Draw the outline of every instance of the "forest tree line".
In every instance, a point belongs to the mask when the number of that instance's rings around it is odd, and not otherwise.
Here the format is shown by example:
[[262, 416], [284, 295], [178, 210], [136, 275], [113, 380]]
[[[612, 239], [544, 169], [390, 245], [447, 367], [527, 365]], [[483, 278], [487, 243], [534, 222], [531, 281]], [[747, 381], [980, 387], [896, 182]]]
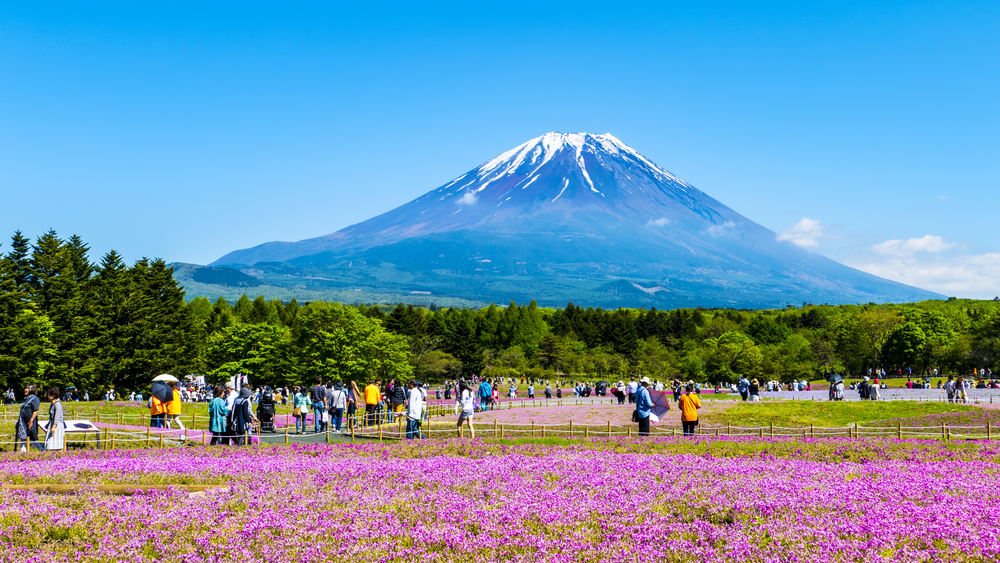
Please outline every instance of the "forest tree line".
[[618, 379], [646, 376], [660, 380], [679, 378], [726, 383], [744, 375], [773, 380], [816, 379], [827, 371], [857, 375], [872, 367], [921, 374], [933, 366], [950, 373], [971, 373], [974, 368], [997, 368], [1000, 357], [1000, 301], [949, 300], [897, 305], [809, 305], [778, 310], [691, 309], [659, 310], [582, 308], [571, 303], [561, 310], [513, 303], [472, 309], [282, 301], [244, 296], [234, 303], [197, 297], [189, 301], [164, 261], [144, 258], [128, 266], [114, 250], [92, 264], [88, 246], [77, 235], [64, 240], [51, 230], [33, 243], [17, 232], [0, 260], [0, 386], [19, 388], [28, 383], [87, 389], [93, 394], [114, 387], [120, 391], [144, 389], [151, 377], [161, 373], [206, 375], [209, 381], [221, 381], [239, 373], [273, 386], [310, 382], [316, 377], [361, 381], [415, 377], [434, 382], [475, 374], [500, 377], [528, 374], [539, 378]]

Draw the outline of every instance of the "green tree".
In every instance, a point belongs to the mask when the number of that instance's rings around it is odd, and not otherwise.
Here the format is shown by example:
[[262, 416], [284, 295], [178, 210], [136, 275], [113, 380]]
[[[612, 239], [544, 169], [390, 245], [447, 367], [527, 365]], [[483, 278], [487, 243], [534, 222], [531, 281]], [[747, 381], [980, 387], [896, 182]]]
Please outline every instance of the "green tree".
[[299, 325], [294, 336], [294, 361], [297, 374], [302, 381], [311, 381], [316, 377], [349, 381], [367, 382], [377, 378], [384, 379], [392, 378], [407, 379], [413, 372], [406, 338], [387, 331], [376, 321], [362, 315], [356, 309], [335, 303], [312, 303], [299, 314]]
[[254, 324], [239, 323], [219, 330], [207, 338], [204, 353], [208, 368], [207, 374], [212, 381], [222, 382], [240, 374], [248, 376], [254, 385], [259, 383], [276, 387], [291, 383], [283, 344], [285, 340], [286, 329], [266, 324]]
[[760, 375], [762, 371], [763, 355], [752, 339], [747, 335], [738, 331], [730, 331], [717, 338], [704, 341], [706, 370], [708, 375], [712, 381], [723, 382], [736, 382], [740, 374], [752, 377]]

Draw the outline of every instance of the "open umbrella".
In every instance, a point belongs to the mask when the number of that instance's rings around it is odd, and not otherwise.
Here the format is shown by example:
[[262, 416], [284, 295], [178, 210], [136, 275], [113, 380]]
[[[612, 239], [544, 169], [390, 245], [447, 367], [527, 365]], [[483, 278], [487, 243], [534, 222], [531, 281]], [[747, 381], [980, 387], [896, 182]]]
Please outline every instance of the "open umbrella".
[[173, 389], [167, 382], [161, 381], [153, 381], [151, 386], [152, 388], [152, 395], [164, 403], [169, 402], [173, 399]]
[[650, 415], [650, 422], [657, 423], [670, 411], [670, 398], [672, 394], [665, 391], [657, 391], [650, 389], [649, 392], [652, 403], [652, 407]]
[[174, 376], [169, 374], [162, 374], [155, 377], [152, 381], [157, 382], [157, 381], [168, 382], [176, 382], [180, 381]]

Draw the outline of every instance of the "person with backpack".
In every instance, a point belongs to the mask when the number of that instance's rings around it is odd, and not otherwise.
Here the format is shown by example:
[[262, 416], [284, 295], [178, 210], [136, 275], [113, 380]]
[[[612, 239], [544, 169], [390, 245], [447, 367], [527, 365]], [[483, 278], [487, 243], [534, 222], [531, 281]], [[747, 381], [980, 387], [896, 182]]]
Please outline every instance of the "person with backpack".
[[492, 398], [492, 388], [490, 384], [487, 380], [483, 380], [478, 389], [478, 392], [480, 400], [481, 410], [485, 412], [490, 410], [490, 405]]
[[390, 403], [390, 408], [388, 422], [393, 423], [396, 416], [402, 417], [407, 408], [406, 405], [409, 391], [408, 387], [405, 388], [401, 381], [392, 380], [391, 384], [392, 386], [388, 391]]
[[239, 395], [234, 404], [234, 408], [230, 415], [230, 420], [231, 426], [234, 431], [234, 439], [235, 445], [246, 445], [248, 438], [247, 434], [251, 431], [252, 425], [258, 421], [251, 408], [251, 400], [252, 392], [249, 386], [243, 386], [240, 391]]
[[861, 382], [858, 387], [859, 395], [861, 400], [869, 400], [871, 395], [871, 387], [869, 383], [869, 377], [865, 376]]

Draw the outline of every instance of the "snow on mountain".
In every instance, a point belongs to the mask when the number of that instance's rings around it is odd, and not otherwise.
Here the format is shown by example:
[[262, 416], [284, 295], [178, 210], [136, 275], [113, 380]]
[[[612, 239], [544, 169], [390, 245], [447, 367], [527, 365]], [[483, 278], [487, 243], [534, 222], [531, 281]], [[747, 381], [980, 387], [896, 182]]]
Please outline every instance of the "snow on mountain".
[[[561, 283], [571, 288], [553, 297], [554, 302], [571, 298], [581, 283], [594, 291], [610, 283], [609, 303], [630, 303], [685, 299], [715, 303], [749, 303], [893, 301], [933, 297], [930, 293], [870, 276], [776, 239], [776, 234], [748, 219], [660, 167], [612, 135], [546, 133], [512, 149], [400, 207], [328, 235], [296, 242], [276, 242], [230, 253], [212, 264], [241, 268], [262, 263], [286, 263], [282, 274], [295, 278], [294, 268], [338, 272], [344, 264], [391, 265], [401, 279], [416, 280], [475, 299], [503, 301], [506, 295], [517, 293], [507, 281], [526, 292], [532, 284]], [[344, 272], [347, 280], [355, 281], [357, 271]]]

